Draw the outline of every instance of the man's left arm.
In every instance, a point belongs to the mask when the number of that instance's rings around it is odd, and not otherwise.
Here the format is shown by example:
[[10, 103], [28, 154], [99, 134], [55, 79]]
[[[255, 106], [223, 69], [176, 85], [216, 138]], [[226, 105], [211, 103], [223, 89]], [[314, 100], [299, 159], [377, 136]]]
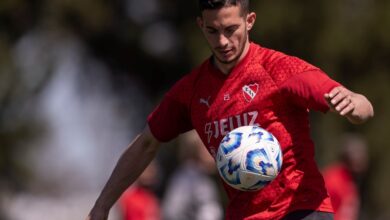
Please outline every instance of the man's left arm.
[[374, 112], [373, 107], [369, 100], [363, 95], [353, 92], [342, 86], [338, 86], [334, 88], [328, 93], [324, 94], [324, 97], [328, 103], [331, 110], [336, 113], [347, 118], [351, 123], [356, 124], [360, 124], [366, 122], [370, 118], [374, 116]]

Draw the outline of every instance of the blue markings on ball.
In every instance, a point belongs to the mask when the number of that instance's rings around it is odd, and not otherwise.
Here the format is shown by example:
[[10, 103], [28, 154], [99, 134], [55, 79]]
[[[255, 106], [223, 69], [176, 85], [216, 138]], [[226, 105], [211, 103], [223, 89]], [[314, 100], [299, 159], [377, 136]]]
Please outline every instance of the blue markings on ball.
[[231, 153], [232, 152], [236, 149], [240, 147], [243, 134], [238, 132], [233, 132], [226, 135], [221, 142], [221, 146], [224, 153], [227, 154]]
[[240, 181], [239, 172], [236, 171], [240, 168], [240, 165], [238, 164], [234, 165], [232, 161], [230, 159], [229, 162], [220, 168], [220, 173], [222, 176], [228, 183], [236, 185], [241, 183]]
[[282, 171], [281, 170], [282, 162], [282, 158], [281, 151], [279, 151], [277, 157], [276, 156], [277, 168], [278, 172]]
[[243, 126], [229, 132], [222, 140], [219, 146], [218, 152], [216, 156], [216, 160], [219, 173], [224, 181], [229, 185], [238, 190], [251, 191], [259, 190], [267, 185], [278, 175], [282, 168], [283, 160], [280, 145], [276, 137], [266, 130], [257, 126]]
[[274, 142], [272, 141], [274, 141], [274, 137], [270, 133], [263, 129], [259, 127], [254, 127], [252, 128], [252, 132], [253, 133], [249, 134], [249, 137], [253, 136], [257, 136], [258, 137], [258, 141], [256, 142], [260, 142], [260, 140], [266, 140]]
[[262, 139], [262, 135], [263, 137], [264, 133], [260, 131], [256, 132], [250, 133], [248, 137], [253, 137], [254, 135], [257, 139], [256, 143], [259, 143]]
[[228, 163], [228, 173], [231, 175], [240, 168], [240, 164], [239, 163], [237, 164], [233, 164], [232, 159], [230, 159]]
[[269, 133], [267, 132], [265, 136], [264, 134], [263, 140], [266, 140], [274, 142], [274, 136], [273, 136]]
[[255, 173], [259, 173], [265, 175], [269, 175], [269, 170], [275, 171], [274, 170], [272, 163], [268, 163], [263, 161], [270, 161], [266, 151], [263, 149], [255, 149], [253, 150], [252, 150], [247, 153], [246, 164], [246, 168], [247, 170]]
[[[270, 163], [266, 163], [263, 161], [261, 161], [260, 164], [262, 174], [267, 175], [271, 175], [275, 173], [273, 165]], [[271, 170], [272, 170], [272, 172], [268, 172]]]

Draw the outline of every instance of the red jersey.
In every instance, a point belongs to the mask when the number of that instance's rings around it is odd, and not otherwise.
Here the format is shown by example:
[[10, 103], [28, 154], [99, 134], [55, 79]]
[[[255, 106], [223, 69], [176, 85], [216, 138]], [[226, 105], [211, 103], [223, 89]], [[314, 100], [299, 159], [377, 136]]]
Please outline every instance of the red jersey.
[[119, 204], [121, 215], [122, 213], [123, 220], [160, 220], [161, 218], [160, 213], [160, 209], [158, 200], [155, 195], [143, 188], [138, 186], [132, 186], [123, 193], [119, 200]]
[[148, 117], [148, 123], [152, 133], [159, 141], [168, 141], [180, 134], [195, 128], [210, 153], [215, 157], [221, 139], [231, 130], [240, 126], [256, 124], [269, 131], [279, 140], [283, 153], [283, 164], [281, 172], [272, 182], [260, 190], [253, 192], [247, 192], [236, 190], [224, 184], [229, 198], [229, 204], [226, 211], [226, 218], [234, 220], [243, 219], [279, 219], [292, 211], [306, 209], [332, 212], [332, 208], [323, 179], [314, 160], [314, 145], [310, 137], [308, 108], [325, 112], [329, 109], [323, 95], [339, 84], [331, 79], [319, 69], [297, 58], [251, 43], [248, 53], [234, 68], [227, 76], [215, 68], [210, 58], [176, 83], [166, 95], [160, 104]]
[[351, 173], [344, 164], [336, 164], [326, 168], [323, 172], [323, 175], [325, 180], [326, 186], [330, 196], [335, 213], [334, 218], [336, 220], [357, 220], [359, 214], [360, 200], [356, 183]]

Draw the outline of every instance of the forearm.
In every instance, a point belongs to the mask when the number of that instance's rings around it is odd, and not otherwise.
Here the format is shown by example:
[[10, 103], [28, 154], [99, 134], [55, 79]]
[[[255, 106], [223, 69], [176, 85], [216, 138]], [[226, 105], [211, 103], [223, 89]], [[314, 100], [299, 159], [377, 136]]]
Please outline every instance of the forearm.
[[133, 141], [128, 148], [122, 155], [118, 161], [109, 179], [103, 189], [95, 204], [93, 209], [99, 209], [97, 210], [108, 212], [109, 210], [121, 195], [138, 177], [154, 157], [157, 151], [158, 147], [158, 143], [154, 141], [149, 140], [142, 135], [140, 135]]

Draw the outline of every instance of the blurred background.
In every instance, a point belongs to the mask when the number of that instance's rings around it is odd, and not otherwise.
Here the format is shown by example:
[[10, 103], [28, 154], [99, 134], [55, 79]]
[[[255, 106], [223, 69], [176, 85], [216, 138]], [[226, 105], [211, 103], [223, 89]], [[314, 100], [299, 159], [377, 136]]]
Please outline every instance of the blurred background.
[[[209, 55], [208, 47], [196, 25], [197, 1], [148, 0], [0, 0], [0, 220], [53, 219], [84, 219], [112, 170], [120, 154], [145, 124], [146, 117], [170, 86]], [[390, 219], [390, 175], [388, 171], [390, 167], [390, 117], [390, 99], [384, 94], [390, 94], [390, 0], [299, 0], [265, 1], [251, 1], [252, 8], [257, 14], [257, 20], [250, 38], [265, 47], [271, 48], [300, 57], [321, 68], [335, 79], [355, 91], [366, 95], [373, 103], [375, 110], [375, 118], [364, 125], [356, 126], [333, 114], [312, 113], [312, 136], [316, 144], [316, 158], [321, 168], [338, 160], [340, 148], [340, 137], [345, 133], [355, 133], [363, 137], [367, 145], [368, 164], [365, 173], [358, 178], [358, 188], [361, 199], [359, 219]], [[179, 163], [177, 145], [175, 141], [163, 146], [158, 156], [158, 179], [150, 189], [159, 200], [164, 200], [165, 190], [172, 174]], [[121, 219], [117, 208], [112, 211], [111, 219]]]

